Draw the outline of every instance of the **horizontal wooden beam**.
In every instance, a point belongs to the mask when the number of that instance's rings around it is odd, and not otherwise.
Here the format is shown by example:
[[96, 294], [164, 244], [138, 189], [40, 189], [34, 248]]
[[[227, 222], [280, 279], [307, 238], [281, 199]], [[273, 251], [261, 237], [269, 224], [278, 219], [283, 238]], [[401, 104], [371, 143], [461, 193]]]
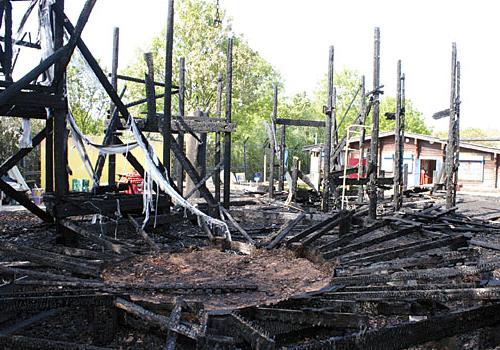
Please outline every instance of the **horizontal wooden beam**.
[[[17, 40], [12, 40], [13, 44], [20, 46], [37, 49], [41, 49], [41, 48], [40, 44], [22, 40], [15, 41]], [[0, 36], [0, 40], [1, 42], [5, 42], [5, 38], [4, 36]]]
[[308, 120], [290, 119], [277, 118], [275, 121], [278, 125], [296, 126], [313, 127], [325, 127], [325, 122], [323, 121]]

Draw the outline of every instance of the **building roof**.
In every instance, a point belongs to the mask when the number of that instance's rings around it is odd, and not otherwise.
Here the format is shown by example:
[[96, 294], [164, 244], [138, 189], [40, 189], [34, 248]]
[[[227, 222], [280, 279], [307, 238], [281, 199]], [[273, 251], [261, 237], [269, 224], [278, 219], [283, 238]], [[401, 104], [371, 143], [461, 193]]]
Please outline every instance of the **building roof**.
[[[461, 141], [460, 143], [460, 147], [463, 148], [471, 149], [487, 153], [500, 154], [500, 148], [497, 148], [468, 143]], [[434, 143], [438, 143], [446, 145], [447, 141], [434, 136], [424, 135], [405, 131], [405, 137], [408, 137], [420, 140], [422, 140]], [[383, 132], [379, 134], [379, 138], [394, 137], [396, 131], [391, 131], [387, 132]], [[368, 141], [372, 138], [370, 136], [366, 137], [366, 141]], [[357, 140], [350, 142], [358, 142]]]
[[[461, 141], [460, 143], [460, 147], [474, 150], [482, 152], [496, 154], [494, 155], [500, 154], [500, 148], [497, 148], [468, 143]], [[405, 132], [405, 137], [415, 138], [415, 139], [427, 141], [433, 143], [439, 143], [445, 145], [447, 144], [447, 140], [444, 140], [437, 137], [409, 132]], [[304, 151], [314, 152], [318, 152], [324, 148], [324, 144], [317, 144], [313, 145], [308, 145], [303, 147]], [[396, 131], [390, 131], [386, 132], [382, 132], [379, 134], [379, 138], [394, 137]], [[356, 143], [360, 141], [357, 139], [352, 139], [351, 143]], [[370, 141], [371, 137], [370, 135], [365, 138], [366, 141]]]

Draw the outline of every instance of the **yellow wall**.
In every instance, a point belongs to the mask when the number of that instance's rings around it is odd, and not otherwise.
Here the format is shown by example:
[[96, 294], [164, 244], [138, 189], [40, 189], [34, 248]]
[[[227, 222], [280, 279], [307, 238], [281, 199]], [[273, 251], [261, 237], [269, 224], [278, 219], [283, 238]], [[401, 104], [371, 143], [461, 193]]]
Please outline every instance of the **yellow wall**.
[[[74, 179], [89, 179], [91, 188], [93, 184], [91, 178], [88, 174], [76, 150], [70, 136], [68, 143], [68, 162], [72, 173], [69, 177], [69, 185], [71, 191], [72, 181]], [[118, 181], [119, 177], [118, 174], [128, 173], [134, 171], [134, 169], [123, 155], [116, 155], [116, 180]], [[43, 141], [41, 145], [41, 182], [42, 188], [45, 188], [45, 141]], [[86, 146], [87, 152], [93, 166], [94, 166], [98, 156], [98, 151], [93, 148], [94, 147]], [[159, 159], [162, 159], [162, 143], [159, 141], [150, 141]], [[144, 158], [141, 149], [135, 149], [130, 152], [138, 159], [141, 164], [144, 164]], [[107, 158], [106, 161], [101, 178], [101, 185], [107, 184], [108, 176]], [[90, 136], [91, 141], [97, 144], [102, 144], [103, 136]]]

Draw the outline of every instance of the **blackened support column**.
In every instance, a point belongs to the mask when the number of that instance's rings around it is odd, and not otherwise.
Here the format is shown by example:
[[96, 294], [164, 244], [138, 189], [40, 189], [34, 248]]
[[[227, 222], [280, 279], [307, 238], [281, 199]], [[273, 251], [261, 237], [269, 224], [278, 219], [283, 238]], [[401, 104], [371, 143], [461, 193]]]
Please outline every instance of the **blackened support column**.
[[[222, 101], [223, 85], [222, 74], [223, 73], [219, 72], [217, 78], [217, 89], [216, 112], [216, 117], [221, 119], [222, 113]], [[216, 131], [215, 138], [215, 144], [214, 165], [217, 166], [221, 161], [221, 133]], [[220, 171], [217, 171], [214, 177], [215, 200], [218, 205], [220, 204], [220, 195], [221, 191], [220, 180]]]
[[372, 135], [370, 145], [370, 177], [368, 193], [370, 202], [369, 205], [369, 217], [376, 220], [377, 214], [377, 199], [378, 193], [377, 189], [378, 167], [379, 135], [379, 105], [380, 71], [380, 31], [378, 27], [376, 27], [374, 33], [374, 55], [373, 78], [373, 91], [372, 124]]
[[452, 43], [451, 77], [450, 102], [449, 126], [448, 141], [446, 148], [446, 163], [445, 167], [446, 171], [446, 178], [445, 182], [446, 186], [446, 207], [449, 208], [453, 207], [455, 202], [454, 197], [455, 192], [454, 185], [454, 177], [455, 167], [454, 160], [456, 131], [455, 133], [456, 115], [455, 107], [456, 97], [456, 83], [457, 61], [457, 53], [456, 44]]
[[[166, 45], [165, 64], [164, 81], [165, 85], [164, 90], [164, 112], [160, 128], [163, 139], [163, 165], [167, 172], [166, 176], [170, 177], [171, 143], [171, 121], [172, 89], [172, 78], [173, 56], [173, 45], [174, 23], [174, 0], [168, 0], [167, 28], [166, 33]], [[166, 211], [169, 212], [169, 207]]]
[[333, 83], [334, 71], [334, 47], [330, 46], [329, 50], [328, 71], [328, 93], [326, 111], [325, 109], [326, 119], [325, 125], [326, 129], [326, 140], [323, 152], [323, 175], [322, 198], [322, 210], [326, 212], [329, 206], [328, 203], [330, 196], [330, 183], [329, 178], [331, 163], [332, 135], [332, 114], [334, 106], [334, 87]]
[[[231, 171], [231, 132], [225, 132], [224, 137], [224, 184], [223, 203], [225, 208], [229, 210], [230, 202], [230, 193]], [[231, 123], [232, 105], [232, 62], [233, 38], [229, 38], [227, 45], [227, 62], [226, 85], [226, 105], [225, 118], [227, 123]]]
[[[112, 61], [111, 76], [111, 84], [117, 92], [118, 80], [117, 76], [118, 72], [119, 52], [119, 28], [115, 27], [113, 31]], [[108, 157], [108, 185], [115, 185], [116, 171], [116, 155], [110, 154]], [[112, 116], [114, 111], [116, 107], [112, 101], [110, 107], [110, 111], [108, 127], [113, 127], [111, 123]], [[112, 136], [112, 140], [114, 141], [114, 136]], [[114, 129], [113, 132], [114, 135]]]

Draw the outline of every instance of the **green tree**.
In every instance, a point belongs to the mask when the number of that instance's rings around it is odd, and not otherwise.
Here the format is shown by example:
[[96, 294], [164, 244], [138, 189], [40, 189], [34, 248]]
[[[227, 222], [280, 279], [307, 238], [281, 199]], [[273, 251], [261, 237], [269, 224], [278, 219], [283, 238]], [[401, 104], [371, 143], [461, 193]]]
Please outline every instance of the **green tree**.
[[[405, 104], [405, 131], [426, 135], [430, 135], [432, 133], [432, 129], [426, 125], [421, 112], [418, 111], [414, 106], [411, 100], [406, 99]], [[394, 113], [396, 109], [396, 98], [391, 96], [385, 96], [381, 99], [380, 106], [380, 131], [391, 131], [395, 130], [395, 120], [388, 120], [385, 116], [386, 113]]]
[[[500, 138], [500, 130], [486, 130], [479, 128], [465, 128], [460, 130], [460, 139], [481, 139], [496, 138], [496, 139]], [[464, 142], [475, 144], [491, 147], [500, 148], [500, 141], [490, 141], [485, 140], [481, 141], [466, 141]], [[448, 140], [448, 131], [437, 131], [432, 134], [435, 136], [444, 139]]]
[[[345, 135], [346, 127], [354, 122], [355, 118], [359, 115], [360, 97], [359, 87], [361, 83], [361, 77], [359, 73], [348, 69], [345, 69], [334, 74], [334, 84], [337, 94], [337, 101], [336, 105], [337, 115], [337, 126], [339, 129], [339, 137]], [[431, 129], [425, 125], [422, 115], [414, 106], [412, 101], [407, 98], [405, 111], [406, 119], [406, 130], [412, 132], [423, 134], [431, 134]], [[396, 108], [396, 99], [391, 96], [382, 96], [380, 103], [380, 131], [389, 131], [394, 130], [395, 125], [395, 121], [387, 120], [384, 113], [389, 112], [394, 113]], [[322, 111], [327, 99], [327, 81], [325, 76], [319, 84], [314, 96], [315, 110], [318, 116], [324, 115]], [[366, 123], [368, 126], [371, 122], [371, 115], [369, 115]], [[353, 99], [355, 99], [350, 109], [348, 109]]]
[[[178, 84], [179, 58], [184, 57], [186, 61], [186, 115], [193, 115], [197, 109], [207, 111], [214, 117], [215, 109], [218, 72], [222, 72], [225, 84], [227, 39], [231, 34], [231, 20], [227, 18], [224, 10], [220, 9], [221, 26], [214, 26], [213, 21], [216, 10], [215, 2], [204, 0], [188, 0], [176, 3], [175, 13], [173, 75], [174, 84]], [[261, 168], [262, 146], [267, 136], [261, 121], [269, 121], [272, 109], [272, 87], [275, 82], [280, 83], [281, 78], [276, 70], [254, 50], [250, 48], [245, 39], [240, 35], [233, 35], [233, 74], [232, 119], [238, 126], [233, 136], [233, 164], [236, 171], [242, 169], [243, 140], [248, 139], [249, 153], [248, 158], [253, 171]], [[127, 75], [143, 78], [146, 71], [146, 65], [143, 57], [145, 52], [152, 52], [155, 70], [155, 80], [162, 81], [164, 74], [165, 46], [165, 29], [161, 34], [152, 38], [150, 45], [143, 52], [139, 52], [136, 61], [124, 70]], [[126, 98], [130, 101], [145, 97], [145, 87], [141, 84], [128, 84]], [[146, 106], [142, 105], [132, 111], [137, 118], [146, 111]], [[157, 111], [163, 111], [163, 99], [157, 99]], [[173, 101], [174, 113], [178, 113], [178, 101], [176, 96]], [[163, 89], [158, 88], [157, 93], [163, 93]], [[224, 107], [221, 115], [224, 117]]]
[[77, 124], [84, 134], [93, 135], [101, 135], [104, 131], [104, 124], [105, 116], [109, 107], [109, 98], [93, 73], [89, 71], [84, 60], [76, 51], [67, 70], [67, 87], [70, 107]]

